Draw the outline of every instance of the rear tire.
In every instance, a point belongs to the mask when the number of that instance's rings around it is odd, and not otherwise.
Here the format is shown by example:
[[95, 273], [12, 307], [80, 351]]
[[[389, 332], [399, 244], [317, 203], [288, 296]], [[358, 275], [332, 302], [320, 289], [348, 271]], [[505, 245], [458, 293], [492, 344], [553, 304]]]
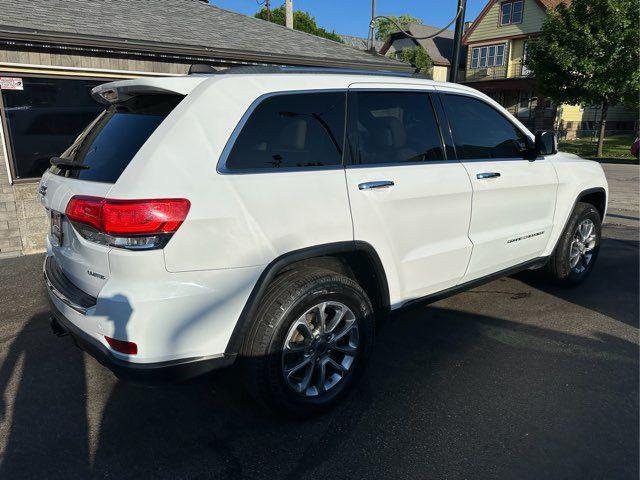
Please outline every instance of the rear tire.
[[601, 238], [601, 220], [599, 212], [593, 205], [581, 202], [576, 204], [566, 227], [559, 240], [547, 266], [547, 275], [554, 283], [564, 286], [577, 286], [585, 280], [593, 269], [599, 250]]
[[371, 352], [374, 335], [374, 317], [372, 305], [364, 290], [351, 278], [316, 267], [296, 269], [282, 273], [271, 284], [261, 302], [255, 319], [248, 333], [242, 348], [242, 358], [245, 381], [250, 392], [267, 407], [289, 416], [308, 417], [330, 409], [347, 393], [361, 373]]

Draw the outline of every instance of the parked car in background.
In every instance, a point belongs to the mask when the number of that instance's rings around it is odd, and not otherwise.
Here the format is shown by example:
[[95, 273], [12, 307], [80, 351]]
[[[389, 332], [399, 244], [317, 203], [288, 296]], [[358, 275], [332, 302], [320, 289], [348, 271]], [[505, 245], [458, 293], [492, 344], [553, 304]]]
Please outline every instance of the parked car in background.
[[302, 417], [333, 407], [356, 381], [373, 349], [375, 326], [391, 311], [434, 300], [523, 269], [544, 267], [551, 279], [565, 286], [576, 286], [588, 276], [596, 261], [607, 202], [607, 184], [600, 164], [557, 151], [555, 136], [547, 131], [533, 135], [495, 101], [471, 88], [416, 78], [344, 71], [275, 68], [231, 71], [224, 74], [119, 81], [95, 87], [94, 95], [109, 106], [47, 170], [40, 184], [41, 199], [51, 218], [44, 271], [57, 333], [70, 333], [81, 346], [121, 377], [141, 382], [178, 381], [238, 362], [251, 392], [273, 409]]

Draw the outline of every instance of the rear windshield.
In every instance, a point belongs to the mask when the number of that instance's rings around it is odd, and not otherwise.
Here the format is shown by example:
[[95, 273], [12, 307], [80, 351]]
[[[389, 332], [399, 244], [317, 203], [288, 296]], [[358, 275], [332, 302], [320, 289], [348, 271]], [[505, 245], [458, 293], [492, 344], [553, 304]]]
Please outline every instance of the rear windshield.
[[134, 97], [127, 101], [111, 105], [96, 118], [80, 135], [75, 141], [60, 157], [59, 162], [65, 164], [71, 164], [71, 167], [59, 166], [51, 166], [51, 172], [58, 175], [96, 182], [115, 183], [137, 152], [166, 117], [184, 97], [176, 95], [146, 95]]

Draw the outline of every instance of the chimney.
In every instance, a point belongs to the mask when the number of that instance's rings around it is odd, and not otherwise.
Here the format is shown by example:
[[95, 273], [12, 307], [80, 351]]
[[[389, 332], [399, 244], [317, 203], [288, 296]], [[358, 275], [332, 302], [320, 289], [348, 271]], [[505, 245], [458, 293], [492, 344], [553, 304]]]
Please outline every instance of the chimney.
[[293, 3], [292, 5], [293, 0], [286, 0], [285, 3], [285, 24], [287, 28], [293, 29]]

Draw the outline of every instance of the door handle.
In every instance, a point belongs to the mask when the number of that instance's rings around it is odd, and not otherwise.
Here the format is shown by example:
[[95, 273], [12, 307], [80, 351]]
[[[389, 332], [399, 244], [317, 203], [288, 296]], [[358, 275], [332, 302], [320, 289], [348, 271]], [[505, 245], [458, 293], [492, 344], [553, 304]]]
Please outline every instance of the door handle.
[[477, 179], [483, 179], [496, 178], [501, 176], [501, 174], [497, 172], [485, 172], [483, 173], [479, 173], [476, 175]]
[[360, 190], [364, 190], [384, 188], [388, 188], [394, 186], [394, 182], [389, 180], [383, 180], [381, 181], [374, 181], [361, 183], [357, 186]]

